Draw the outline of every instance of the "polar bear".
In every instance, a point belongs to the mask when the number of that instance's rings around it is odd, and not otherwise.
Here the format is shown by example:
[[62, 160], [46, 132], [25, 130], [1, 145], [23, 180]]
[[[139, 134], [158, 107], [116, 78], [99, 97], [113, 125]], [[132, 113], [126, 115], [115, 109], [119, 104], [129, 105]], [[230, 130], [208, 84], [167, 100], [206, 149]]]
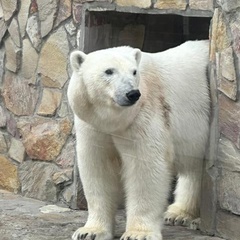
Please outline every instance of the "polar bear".
[[165, 213], [165, 222], [178, 225], [186, 224], [191, 220], [199, 217], [199, 208], [202, 168], [202, 164], [209, 132], [209, 95], [206, 70], [208, 63], [208, 41], [189, 41], [179, 46], [163, 52], [151, 54], [126, 46], [101, 50], [86, 54], [80, 51], [71, 52], [70, 61], [73, 72], [68, 89], [68, 95], [69, 103], [74, 113], [77, 143], [78, 166], [88, 206], [89, 215], [85, 226], [80, 228], [73, 234], [72, 239], [108, 240], [113, 238], [114, 222], [114, 216], [120, 201], [125, 200], [127, 221], [126, 230], [121, 239], [126, 240], [162, 240], [161, 230], [172, 176], [178, 176], [174, 203], [170, 205]]

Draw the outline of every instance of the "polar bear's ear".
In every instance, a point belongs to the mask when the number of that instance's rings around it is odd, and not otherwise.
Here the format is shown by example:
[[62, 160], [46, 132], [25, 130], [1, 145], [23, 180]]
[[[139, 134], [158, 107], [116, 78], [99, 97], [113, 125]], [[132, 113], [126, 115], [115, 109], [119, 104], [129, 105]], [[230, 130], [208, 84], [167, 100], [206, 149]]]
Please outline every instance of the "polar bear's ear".
[[81, 67], [82, 64], [86, 58], [87, 55], [84, 53], [80, 51], [75, 51], [71, 53], [70, 58], [70, 63], [73, 70], [74, 71], [79, 71]]
[[132, 52], [135, 58], [135, 61], [136, 59], [138, 66], [141, 60], [141, 50], [140, 50], [136, 48], [135, 50], [134, 48]]

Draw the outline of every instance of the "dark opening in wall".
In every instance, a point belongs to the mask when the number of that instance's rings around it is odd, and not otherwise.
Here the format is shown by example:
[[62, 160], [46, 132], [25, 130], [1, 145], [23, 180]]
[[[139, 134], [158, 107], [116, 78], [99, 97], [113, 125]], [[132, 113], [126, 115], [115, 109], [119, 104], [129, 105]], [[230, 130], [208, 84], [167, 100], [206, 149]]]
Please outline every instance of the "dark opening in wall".
[[86, 12], [83, 50], [87, 53], [92, 51], [115, 46], [128, 45], [133, 47], [137, 47], [146, 52], [155, 52], [162, 51], [180, 44], [188, 40], [193, 40], [208, 39], [210, 22], [211, 18], [203, 17], [185, 17], [177, 15], [164, 15], [142, 14], [125, 13], [107, 11], [103, 12]]

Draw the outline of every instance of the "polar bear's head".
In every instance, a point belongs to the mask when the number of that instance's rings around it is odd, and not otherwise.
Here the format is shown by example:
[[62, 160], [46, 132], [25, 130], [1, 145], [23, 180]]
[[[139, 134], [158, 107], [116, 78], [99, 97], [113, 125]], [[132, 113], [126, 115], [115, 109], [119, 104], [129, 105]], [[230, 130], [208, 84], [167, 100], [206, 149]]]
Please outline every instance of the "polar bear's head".
[[128, 47], [118, 47], [93, 52], [89, 54], [86, 54], [80, 51], [74, 51], [70, 56], [70, 61], [73, 72], [68, 89], [68, 94], [69, 102], [73, 110], [79, 117], [88, 122], [90, 117], [86, 120], [87, 116], [91, 113], [91, 118], [96, 118], [100, 121], [104, 121], [104, 116], [114, 118], [123, 113], [122, 112], [126, 113], [135, 106], [141, 96], [139, 88], [139, 83], [140, 79], [138, 70], [141, 57], [141, 52], [139, 49], [135, 49]]
[[139, 98], [141, 94], [138, 88], [139, 86], [139, 80], [138, 67], [141, 57], [141, 51], [138, 49], [133, 49], [129, 47], [120, 47], [116, 48], [112, 48], [98, 51], [88, 54], [88, 55], [80, 51], [76, 51], [71, 54], [70, 59], [72, 68], [79, 81], [82, 81], [86, 88], [88, 95], [88, 99], [91, 103], [98, 102], [108, 105], [115, 105], [124, 107], [133, 105]]

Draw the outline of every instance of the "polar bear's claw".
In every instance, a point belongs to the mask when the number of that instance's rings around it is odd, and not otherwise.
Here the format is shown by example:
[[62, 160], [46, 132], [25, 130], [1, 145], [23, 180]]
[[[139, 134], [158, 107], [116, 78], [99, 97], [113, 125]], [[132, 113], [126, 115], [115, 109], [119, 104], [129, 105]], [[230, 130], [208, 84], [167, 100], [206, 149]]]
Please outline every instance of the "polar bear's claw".
[[165, 224], [168, 225], [173, 225], [173, 218], [169, 217], [165, 217], [164, 220]]
[[195, 219], [191, 222], [190, 227], [190, 229], [196, 230], [200, 229], [201, 220], [202, 219], [198, 218], [196, 219]]
[[109, 233], [96, 228], [97, 229], [92, 228], [88, 228], [82, 227], [75, 231], [75, 232], [72, 236], [72, 240], [111, 240], [112, 238], [112, 234]]
[[[78, 239], [81, 240], [79, 239], [83, 240], [87, 238], [88, 234], [87, 232], [86, 234], [82, 234], [78, 235]], [[96, 234], [92, 234], [90, 237], [91, 240], [95, 240], [96, 236]]]
[[166, 225], [170, 225], [183, 226], [189, 227], [191, 222], [193, 219], [193, 217], [189, 214], [182, 210], [174, 208], [178, 211], [169, 211], [165, 212], [164, 218], [164, 222]]
[[151, 232], [141, 231], [128, 231], [124, 233], [120, 240], [162, 240], [162, 235], [160, 234], [156, 234]]

